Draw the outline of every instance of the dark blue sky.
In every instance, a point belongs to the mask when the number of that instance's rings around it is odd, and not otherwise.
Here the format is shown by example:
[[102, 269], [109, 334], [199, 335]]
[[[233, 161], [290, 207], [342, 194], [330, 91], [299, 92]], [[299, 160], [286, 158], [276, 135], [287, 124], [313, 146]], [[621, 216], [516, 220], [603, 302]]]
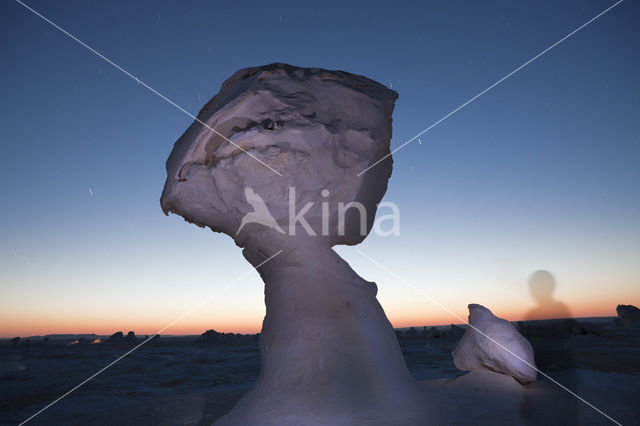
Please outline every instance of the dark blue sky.
[[[640, 166], [640, 91], [637, 78], [640, 73], [640, 5], [626, 1], [509, 79], [396, 154], [393, 177], [386, 198], [401, 208], [401, 236], [390, 238], [371, 236], [360, 248], [462, 315], [468, 302], [482, 303], [513, 318], [530, 303], [525, 280], [534, 269], [548, 269], [557, 274], [559, 295], [578, 313], [614, 312], [615, 303], [640, 303]], [[63, 332], [73, 323], [106, 324], [115, 315], [141, 328], [162, 325], [248, 268], [231, 239], [162, 215], [158, 201], [165, 178], [164, 163], [174, 143], [192, 120], [15, 2], [0, 3], [0, 188], [2, 199], [0, 228], [1, 334], [13, 335], [42, 321]], [[30, 2], [26, 3], [194, 114], [218, 91], [222, 82], [238, 69], [277, 61], [354, 72], [391, 86], [401, 95], [394, 111], [394, 148], [614, 3], [610, 1], [532, 2], [493, 1], [409, 2]], [[380, 297], [393, 322], [420, 317], [420, 323], [447, 317], [351, 249], [339, 249], [359, 272], [380, 285]], [[262, 311], [257, 273], [223, 300], [212, 302], [198, 321], [218, 321], [228, 328], [258, 326]], [[235, 301], [245, 308], [226, 311]]]

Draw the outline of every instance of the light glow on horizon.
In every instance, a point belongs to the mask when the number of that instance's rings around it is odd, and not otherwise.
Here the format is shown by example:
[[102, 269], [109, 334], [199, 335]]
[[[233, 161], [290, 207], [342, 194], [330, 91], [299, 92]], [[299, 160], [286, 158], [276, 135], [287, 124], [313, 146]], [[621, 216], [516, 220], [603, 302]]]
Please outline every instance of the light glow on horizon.
[[[64, 318], [58, 312], [52, 311], [47, 315], [23, 313], [0, 314], [0, 338], [24, 337], [53, 334], [85, 334], [110, 335], [118, 331], [124, 332], [133, 331], [139, 336], [152, 335], [173, 319], [169, 316], [146, 313], [144, 317], [133, 315], [115, 320], [109, 317], [91, 316], [82, 313]], [[265, 309], [245, 310], [235, 309], [215, 311], [210, 307], [204, 307], [201, 313], [196, 312], [162, 333], [169, 335], [198, 335], [209, 329], [214, 329], [219, 332], [229, 332], [245, 334], [260, 333]], [[385, 300], [380, 301], [394, 328], [449, 325], [461, 323], [458, 319], [420, 296], [415, 295], [418, 303], [390, 303], [385, 308]], [[594, 317], [616, 317], [615, 307], [623, 301], [613, 296], [604, 300], [591, 300], [580, 305], [568, 306], [571, 318]], [[562, 318], [552, 310], [532, 318], [528, 318], [526, 313], [536, 307], [532, 301], [523, 301], [521, 307], [485, 304], [495, 315], [510, 321], [519, 321], [527, 319], [553, 319]], [[466, 305], [450, 309], [457, 315], [466, 320], [468, 313]], [[625, 303], [639, 304], [640, 300], [624, 299]]]

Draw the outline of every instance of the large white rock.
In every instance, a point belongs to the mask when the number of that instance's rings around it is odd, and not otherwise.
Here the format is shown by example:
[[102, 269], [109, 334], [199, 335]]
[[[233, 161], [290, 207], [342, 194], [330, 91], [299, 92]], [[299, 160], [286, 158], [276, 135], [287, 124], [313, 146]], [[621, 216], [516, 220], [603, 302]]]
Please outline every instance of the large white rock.
[[[428, 411], [419, 387], [408, 371], [392, 327], [376, 298], [377, 286], [361, 278], [330, 247], [336, 244], [356, 244], [363, 240], [371, 228], [378, 202], [385, 192], [392, 165], [391, 156], [364, 174], [358, 174], [390, 152], [391, 116], [397, 94], [372, 80], [345, 72], [276, 64], [237, 71], [222, 87], [221, 91], [201, 111], [197, 117], [247, 151], [238, 148], [196, 121], [177, 142], [167, 162], [167, 179], [161, 200], [163, 211], [177, 213], [189, 221], [231, 236], [254, 267], [281, 250], [280, 254], [257, 269], [265, 283], [266, 314], [260, 338], [261, 369], [258, 381], [219, 424], [258, 425], [424, 424]], [[359, 209], [350, 209], [340, 227], [340, 203], [360, 202], [365, 211], [361, 219]], [[291, 202], [296, 215], [311, 203], [304, 214], [305, 222], [291, 223]], [[273, 171], [249, 156], [247, 152], [277, 171]], [[291, 187], [295, 193], [295, 202], [291, 198]]]
[[468, 327], [457, 346], [453, 352], [454, 363], [457, 368], [464, 371], [487, 370], [510, 375], [522, 383], [529, 383], [536, 380], [536, 370], [533, 350], [527, 339], [520, 335], [514, 326], [509, 322], [493, 315], [491, 311], [483, 306], [476, 304], [469, 304], [469, 323], [471, 327]]
[[[303, 68], [278, 63], [265, 66], [239, 70], [222, 85], [221, 91], [206, 104], [197, 116], [215, 132], [195, 121], [176, 143], [167, 163], [167, 179], [161, 199], [162, 211], [177, 213], [188, 221], [232, 236], [238, 245], [252, 249], [263, 247], [269, 254], [282, 245], [299, 245], [303, 237], [314, 234], [314, 245], [324, 235], [321, 245], [356, 244], [364, 239], [372, 226], [377, 204], [385, 193], [392, 168], [391, 156], [359, 177], [360, 172], [389, 152], [391, 133], [391, 117], [397, 93], [367, 78], [340, 71], [331, 71], [315, 68]], [[243, 217], [255, 210], [255, 203], [247, 202], [256, 196], [265, 203], [278, 228], [252, 223], [241, 227]], [[338, 219], [340, 203], [358, 202], [366, 207], [366, 226], [361, 233], [359, 211], [355, 208], [348, 208], [342, 233]], [[295, 214], [313, 202], [304, 215], [305, 223], [290, 221], [292, 191], [295, 192]], [[328, 210], [329, 225], [323, 233], [322, 213], [324, 208]], [[288, 238], [294, 232], [298, 238]]]

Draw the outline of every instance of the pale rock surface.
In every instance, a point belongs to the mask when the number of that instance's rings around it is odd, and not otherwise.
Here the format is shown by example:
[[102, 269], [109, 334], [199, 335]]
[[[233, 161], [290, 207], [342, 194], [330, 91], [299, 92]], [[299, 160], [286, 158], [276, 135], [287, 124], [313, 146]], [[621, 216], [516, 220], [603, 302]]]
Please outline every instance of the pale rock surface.
[[527, 339], [522, 336], [510, 322], [494, 316], [490, 310], [478, 304], [469, 304], [469, 326], [453, 352], [454, 365], [462, 371], [488, 370], [509, 375], [523, 383], [529, 383], [536, 380], [536, 373], [533, 349]]
[[[223, 84], [220, 92], [200, 111], [198, 118], [280, 173], [276, 173], [196, 121], [176, 143], [167, 163], [167, 179], [161, 200], [164, 213], [175, 212], [188, 221], [231, 236], [254, 267], [282, 250], [277, 256], [257, 269], [265, 283], [266, 314], [260, 336], [261, 370], [256, 384], [218, 424], [230, 425], [386, 425], [423, 424], [430, 413], [420, 387], [408, 371], [392, 327], [376, 298], [377, 286], [361, 278], [330, 247], [336, 244], [357, 244], [363, 240], [371, 228], [377, 205], [385, 192], [392, 165], [391, 156], [361, 176], [357, 175], [390, 152], [391, 116], [397, 94], [370, 79], [344, 72], [277, 64], [239, 70]], [[314, 203], [304, 216], [316, 236], [310, 236], [304, 223], [290, 224], [289, 187], [295, 187], [295, 213], [303, 209], [306, 203]], [[344, 224], [344, 232], [338, 232], [338, 203], [360, 202], [366, 209], [363, 230], [357, 209], [350, 209]], [[258, 210], [271, 216], [259, 223], [246, 222], [246, 214], [257, 216]], [[324, 203], [328, 206], [328, 230], [322, 237]]]
[[457, 378], [452, 380], [448, 384], [448, 388], [456, 390], [471, 390], [483, 392], [491, 392], [495, 394], [507, 393], [518, 394], [522, 395], [526, 389], [522, 386], [511, 376], [483, 369], [481, 370], [474, 370]]
[[[340, 71], [331, 71], [315, 68], [302, 68], [278, 63], [260, 67], [239, 70], [223, 84], [220, 92], [205, 105], [197, 118], [232, 141], [234, 145], [198, 122], [194, 122], [176, 143], [167, 163], [167, 179], [161, 199], [162, 210], [166, 213], [173, 212], [196, 224], [232, 236], [239, 246], [274, 254], [274, 247], [297, 245], [309, 234], [302, 223], [296, 223], [294, 232], [289, 232], [290, 187], [295, 188], [295, 212], [299, 213], [308, 202], [314, 203], [304, 216], [312, 232], [320, 236], [322, 232], [322, 204], [326, 203], [331, 222], [324, 242], [315, 237], [313, 243], [328, 246], [339, 244], [357, 244], [365, 238], [373, 223], [377, 204], [385, 193], [392, 166], [391, 156], [359, 177], [360, 172], [389, 152], [389, 141], [391, 137], [391, 117], [397, 93], [367, 78]], [[244, 216], [254, 210], [248, 200], [247, 187], [264, 201], [270, 213], [285, 233], [259, 224], [248, 224], [236, 235]], [[338, 235], [338, 203], [359, 202], [366, 206], [366, 229], [361, 233], [359, 212], [354, 207], [348, 210], [343, 235]], [[278, 172], [281, 176], [258, 162], [256, 158]], [[288, 237], [295, 232], [297, 239]]]

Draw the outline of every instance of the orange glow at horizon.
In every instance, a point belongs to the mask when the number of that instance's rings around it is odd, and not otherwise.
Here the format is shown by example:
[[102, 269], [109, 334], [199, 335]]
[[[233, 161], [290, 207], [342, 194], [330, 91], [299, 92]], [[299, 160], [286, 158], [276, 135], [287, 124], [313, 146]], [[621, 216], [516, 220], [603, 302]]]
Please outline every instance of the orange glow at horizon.
[[[58, 318], [48, 317], [29, 318], [25, 315], [20, 319], [13, 318], [0, 321], [0, 338], [6, 338], [53, 334], [85, 334], [110, 335], [118, 331], [124, 332], [133, 331], [139, 336], [152, 335], [167, 325], [156, 316], [152, 319], [123, 319], [81, 320], [76, 317]], [[251, 334], [260, 332], [263, 320], [254, 315], [247, 314], [246, 319], [241, 316], [230, 318], [217, 318], [207, 321], [202, 318], [186, 318], [165, 330], [160, 334], [171, 335], [198, 335], [209, 329], [214, 329], [219, 332], [229, 332]], [[395, 328], [456, 324], [462, 323], [459, 319], [439, 308], [433, 307], [428, 314], [421, 314], [413, 310], [406, 310], [403, 314], [392, 309], [386, 310], [388, 317]], [[586, 301], [579, 307], [570, 307], [570, 317], [616, 317], [615, 307], [618, 305], [614, 302]], [[498, 306], [491, 308], [495, 315], [510, 321], [525, 320], [525, 314], [533, 306], [504, 308]], [[547, 311], [541, 310], [542, 314], [527, 319], [543, 319], [562, 318], [552, 310]], [[452, 311], [466, 322], [468, 312], [464, 311]], [[638, 301], [631, 301], [632, 304], [639, 305]]]

